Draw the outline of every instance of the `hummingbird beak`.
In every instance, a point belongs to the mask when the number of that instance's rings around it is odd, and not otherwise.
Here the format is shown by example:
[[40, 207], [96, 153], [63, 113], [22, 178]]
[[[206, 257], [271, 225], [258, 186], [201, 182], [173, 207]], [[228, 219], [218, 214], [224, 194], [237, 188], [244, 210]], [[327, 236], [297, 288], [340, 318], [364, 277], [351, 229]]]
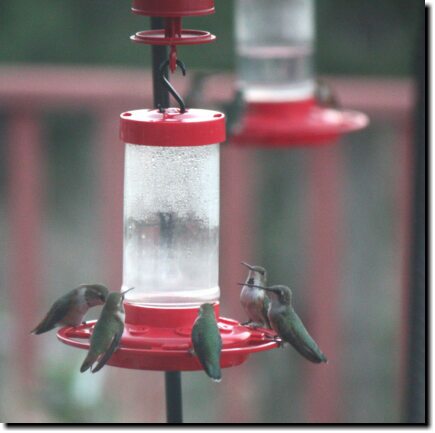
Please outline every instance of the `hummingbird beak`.
[[250, 265], [247, 263], [242, 261], [241, 264], [247, 267], [248, 269], [253, 270], [254, 270], [252, 265]]
[[132, 287], [122, 292], [121, 293], [121, 294], [124, 299], [126, 293], [134, 289], [134, 287]]

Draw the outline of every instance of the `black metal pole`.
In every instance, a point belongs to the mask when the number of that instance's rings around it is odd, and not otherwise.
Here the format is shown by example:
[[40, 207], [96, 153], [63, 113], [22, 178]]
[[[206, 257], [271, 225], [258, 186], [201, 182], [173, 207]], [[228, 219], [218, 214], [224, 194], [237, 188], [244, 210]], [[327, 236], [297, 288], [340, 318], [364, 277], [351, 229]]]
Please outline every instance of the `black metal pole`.
[[181, 372], [176, 371], [172, 372], [165, 372], [165, 381], [166, 399], [167, 419], [167, 423], [183, 423], [182, 405], [181, 384]]
[[[425, 186], [426, 178], [426, 155], [428, 147], [426, 143], [426, 94], [431, 94], [426, 88], [426, 79], [425, 70], [426, 56], [425, 23], [422, 18], [418, 31], [418, 38], [416, 57], [416, 86], [417, 90], [414, 143], [414, 165], [413, 169], [414, 177], [412, 220], [412, 232], [410, 266], [410, 281], [409, 285], [407, 361], [405, 400], [405, 407], [403, 421], [407, 423], [426, 423], [426, 365], [425, 358], [426, 336], [425, 332], [426, 312], [425, 287], [426, 275], [426, 190]], [[430, 11], [426, 7], [426, 20]]]
[[[169, 105], [169, 94], [166, 88], [162, 84], [160, 77], [159, 66], [168, 59], [168, 48], [165, 46], [153, 45], [151, 46], [152, 52], [152, 66], [153, 88], [154, 107], [157, 108], [159, 104], [163, 108], [167, 108]], [[151, 29], [160, 29], [164, 28], [164, 21], [162, 18], [152, 17], [151, 20]], [[168, 79], [168, 70], [166, 67], [165, 75]]]
[[[182, 410], [181, 372], [165, 372], [165, 385], [166, 399], [167, 423], [183, 423]], [[153, 90], [154, 106], [157, 107], [167, 108], [169, 105], [169, 94], [167, 90], [162, 84], [159, 74], [159, 66], [168, 59], [168, 50], [166, 46], [162, 46], [152, 45], [152, 62], [153, 84]], [[151, 20], [151, 29], [160, 29], [164, 27], [164, 23], [162, 18], [153, 17]], [[168, 78], [168, 71], [166, 70], [165, 74]]]

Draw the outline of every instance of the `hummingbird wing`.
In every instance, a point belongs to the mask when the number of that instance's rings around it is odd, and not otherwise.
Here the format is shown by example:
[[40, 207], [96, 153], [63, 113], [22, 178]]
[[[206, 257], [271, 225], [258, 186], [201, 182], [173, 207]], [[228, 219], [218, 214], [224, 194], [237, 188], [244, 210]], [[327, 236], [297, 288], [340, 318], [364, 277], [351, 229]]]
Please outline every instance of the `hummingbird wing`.
[[[119, 342], [122, 336], [124, 325], [123, 321], [116, 315], [112, 315], [110, 316], [103, 310], [100, 317], [97, 322], [91, 337], [90, 346], [88, 353], [80, 368], [80, 372], [84, 372], [90, 368], [93, 373], [101, 369], [110, 358], [119, 345]], [[92, 370], [91, 366], [98, 361], [98, 365]]]
[[222, 340], [214, 316], [209, 318], [201, 317], [196, 320], [192, 330], [192, 342], [195, 353], [197, 356], [207, 375], [215, 381], [220, 382], [222, 377], [220, 363], [220, 355], [222, 347]]
[[102, 357], [101, 355], [95, 368], [91, 369], [92, 373], [98, 372], [108, 361], [111, 357], [114, 352], [118, 349], [122, 336], [123, 331], [120, 332], [115, 334], [113, 339], [109, 347]]
[[51, 330], [56, 327], [57, 324], [67, 315], [76, 295], [76, 291], [74, 290], [56, 300], [44, 318], [31, 332], [36, 335], [38, 335]]
[[263, 307], [262, 313], [264, 320], [264, 322], [269, 329], [271, 329], [271, 325], [268, 317], [268, 313], [270, 302], [270, 300], [268, 296], [264, 296]]
[[299, 317], [292, 308], [287, 314], [283, 314], [276, 318], [275, 319], [275, 323], [277, 327], [279, 336], [285, 341], [289, 343], [305, 358], [314, 363], [328, 362], [326, 356], [323, 354], [314, 340], [309, 334]]

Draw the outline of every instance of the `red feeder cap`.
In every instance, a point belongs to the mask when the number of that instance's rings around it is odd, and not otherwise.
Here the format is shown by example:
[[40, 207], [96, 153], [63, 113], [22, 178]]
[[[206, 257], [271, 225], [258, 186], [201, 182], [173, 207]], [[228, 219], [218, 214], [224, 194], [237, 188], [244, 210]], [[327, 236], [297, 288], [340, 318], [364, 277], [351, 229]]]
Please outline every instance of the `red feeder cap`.
[[211, 14], [215, 12], [214, 0], [133, 0], [132, 9], [133, 13], [146, 16], [169, 17], [198, 16]]
[[329, 143], [337, 139], [343, 134], [364, 128], [368, 123], [368, 118], [365, 114], [354, 111], [331, 109], [317, 106], [314, 99], [289, 102], [264, 102], [248, 103], [243, 118], [233, 132], [231, 139], [233, 143], [243, 145], [275, 147], [289, 147], [301, 145], [317, 145]]
[[214, 144], [224, 142], [226, 138], [225, 121], [225, 114], [215, 111], [199, 109], [188, 109], [182, 114], [178, 108], [167, 108], [164, 113], [160, 113], [158, 109], [145, 109], [126, 112], [121, 114], [120, 133], [120, 137], [123, 142], [140, 145], [181, 147], [182, 146], [197, 146]]

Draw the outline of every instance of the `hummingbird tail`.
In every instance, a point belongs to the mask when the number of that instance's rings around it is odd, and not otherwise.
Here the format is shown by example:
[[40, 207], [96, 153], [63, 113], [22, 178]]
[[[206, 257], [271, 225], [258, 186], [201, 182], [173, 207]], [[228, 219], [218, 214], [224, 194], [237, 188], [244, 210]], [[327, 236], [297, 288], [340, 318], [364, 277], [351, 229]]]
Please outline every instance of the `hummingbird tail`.
[[219, 382], [222, 380], [221, 369], [219, 364], [215, 366], [209, 365], [207, 365], [205, 369], [206, 374], [215, 382]]
[[309, 360], [314, 363], [320, 364], [321, 363], [328, 363], [328, 361], [326, 357], [323, 353], [319, 351], [318, 353], [311, 353], [304, 356]]
[[81, 366], [80, 371], [82, 373], [88, 370], [94, 364], [95, 360], [93, 355], [89, 353], [88, 353], [87, 357], [86, 357]]
[[49, 331], [55, 328], [55, 324], [51, 324], [44, 321], [43, 321], [35, 327], [31, 332], [31, 334], [38, 335]]
[[322, 353], [321, 356], [321, 362], [326, 363], [328, 363], [328, 360], [326, 356]]

